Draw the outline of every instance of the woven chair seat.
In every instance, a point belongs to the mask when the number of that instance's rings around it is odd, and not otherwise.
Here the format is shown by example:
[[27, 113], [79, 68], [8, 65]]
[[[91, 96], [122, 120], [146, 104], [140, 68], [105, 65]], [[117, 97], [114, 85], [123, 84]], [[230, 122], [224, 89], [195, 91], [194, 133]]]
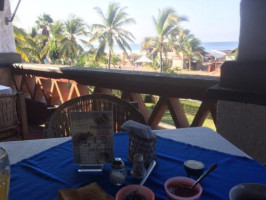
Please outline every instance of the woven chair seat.
[[88, 95], [72, 99], [64, 103], [58, 107], [47, 121], [45, 131], [45, 137], [49, 138], [58, 137], [65, 137], [71, 135], [69, 115], [70, 112], [77, 112], [100, 111], [113, 111], [113, 116], [114, 132], [118, 132], [122, 130], [122, 124], [128, 120], [133, 120], [141, 123], [146, 124], [146, 122], [142, 114], [132, 105], [128, 102], [124, 100], [118, 98], [114, 96], [102, 94], [94, 94]]

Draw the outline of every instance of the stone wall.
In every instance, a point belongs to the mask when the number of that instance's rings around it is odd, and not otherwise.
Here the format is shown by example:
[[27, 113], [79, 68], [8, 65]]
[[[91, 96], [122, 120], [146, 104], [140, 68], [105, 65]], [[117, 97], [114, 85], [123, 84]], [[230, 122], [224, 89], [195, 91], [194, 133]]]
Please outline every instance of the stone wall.
[[263, 106], [226, 101], [218, 101], [217, 120], [217, 129], [220, 134], [224, 137], [249, 155], [253, 158], [263, 163], [266, 163], [266, 116], [266, 108]]

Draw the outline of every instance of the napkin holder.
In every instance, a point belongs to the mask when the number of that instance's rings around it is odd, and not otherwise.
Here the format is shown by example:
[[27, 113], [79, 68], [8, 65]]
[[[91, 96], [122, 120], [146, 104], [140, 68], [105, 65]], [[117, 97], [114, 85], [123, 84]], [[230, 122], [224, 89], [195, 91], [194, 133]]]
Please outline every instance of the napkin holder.
[[128, 157], [131, 162], [133, 162], [135, 153], [139, 153], [142, 154], [144, 159], [144, 164], [146, 168], [148, 167], [151, 162], [151, 161], [156, 160], [156, 135], [152, 132], [150, 127], [131, 120], [130, 120], [126, 122], [121, 126], [125, 129], [128, 130], [129, 134], [129, 146]]
[[156, 154], [156, 138], [149, 139], [145, 139], [129, 131], [129, 151], [128, 156], [130, 161], [133, 162], [134, 158], [134, 155], [137, 153], [141, 153], [143, 156], [144, 160], [144, 164], [146, 168], [148, 167], [152, 160], [153, 160], [157, 161]]

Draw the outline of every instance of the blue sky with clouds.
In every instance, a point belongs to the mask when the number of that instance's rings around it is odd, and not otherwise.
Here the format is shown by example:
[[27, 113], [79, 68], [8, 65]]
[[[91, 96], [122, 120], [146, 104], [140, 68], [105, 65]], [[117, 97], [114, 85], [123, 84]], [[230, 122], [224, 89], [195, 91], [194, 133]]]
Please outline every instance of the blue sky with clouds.
[[[127, 29], [131, 31], [136, 38], [135, 43], [140, 43], [145, 36], [154, 36], [156, 32], [153, 22], [152, 16], [158, 16], [158, 9], [162, 9], [167, 7], [171, 7], [175, 9], [178, 15], [186, 16], [189, 20], [188, 22], [183, 22], [180, 26], [190, 29], [194, 35], [204, 42], [234, 41], [238, 41], [240, 20], [239, 13], [239, 8], [240, 0], [152, 0], [120, 0], [119, 2], [122, 7], [128, 7], [127, 11], [131, 17], [135, 18], [137, 24], [128, 26]], [[37, 18], [40, 14], [45, 13], [50, 14], [54, 20], [64, 20], [74, 14], [83, 19], [87, 24], [100, 23], [100, 18], [97, 14], [94, 9], [96, 6], [101, 8], [105, 11], [110, 1], [104, 0], [26, 0], [22, 0], [14, 24], [28, 30], [34, 25]], [[12, 12], [19, 0], [10, 0]]]

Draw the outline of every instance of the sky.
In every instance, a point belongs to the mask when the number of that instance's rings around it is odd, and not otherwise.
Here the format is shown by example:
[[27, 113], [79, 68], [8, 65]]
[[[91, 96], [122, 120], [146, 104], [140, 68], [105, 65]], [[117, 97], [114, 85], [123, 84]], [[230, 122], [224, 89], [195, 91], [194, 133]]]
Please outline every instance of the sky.
[[[119, 2], [121, 7], [127, 7], [127, 14], [136, 20], [136, 24], [125, 27], [136, 37], [135, 43], [141, 43], [144, 37], [156, 35], [156, 30], [152, 18], [158, 16], [158, 11], [169, 7], [174, 8], [178, 16], [185, 16], [189, 19], [188, 22], [181, 22], [181, 27], [191, 30], [192, 33], [203, 42], [213, 42], [238, 41], [239, 35], [240, 16], [239, 11], [240, 0], [151, 0], [120, 0]], [[101, 19], [93, 8], [100, 7], [105, 13], [107, 9], [109, 1], [105, 0], [26, 0], [22, 0], [13, 24], [28, 30], [35, 25], [37, 17], [44, 13], [49, 14], [55, 20], [67, 20], [71, 15], [75, 15], [81, 18], [88, 24], [101, 23]], [[10, 0], [11, 6], [11, 12], [13, 12], [19, 0]]]

